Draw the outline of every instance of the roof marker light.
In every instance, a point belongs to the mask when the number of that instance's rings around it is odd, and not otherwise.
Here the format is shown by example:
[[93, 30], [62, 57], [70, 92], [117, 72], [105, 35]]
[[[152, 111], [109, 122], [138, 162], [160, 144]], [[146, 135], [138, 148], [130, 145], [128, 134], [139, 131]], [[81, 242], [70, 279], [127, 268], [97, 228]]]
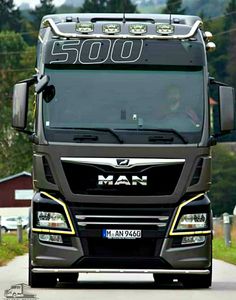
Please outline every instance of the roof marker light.
[[147, 25], [145, 24], [133, 24], [129, 26], [129, 29], [130, 33], [135, 34], [143, 34], [147, 33]]
[[114, 34], [119, 33], [121, 32], [121, 28], [120, 24], [107, 24], [103, 25], [102, 29], [104, 33], [109, 34]]
[[174, 33], [174, 31], [175, 27], [173, 25], [169, 24], [158, 24], [156, 27], [157, 34], [158, 33], [164, 35], [166, 35]]
[[89, 22], [85, 23], [77, 23], [76, 25], [76, 29], [75, 27], [76, 31], [77, 31], [81, 33], [90, 33], [94, 31], [94, 24]]

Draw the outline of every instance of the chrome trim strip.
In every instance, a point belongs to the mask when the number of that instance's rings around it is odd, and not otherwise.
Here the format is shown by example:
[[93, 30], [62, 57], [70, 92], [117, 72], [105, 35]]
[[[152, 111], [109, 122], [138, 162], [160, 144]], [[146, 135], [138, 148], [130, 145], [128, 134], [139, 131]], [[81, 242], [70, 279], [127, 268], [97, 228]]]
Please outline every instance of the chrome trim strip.
[[157, 219], [161, 221], [166, 221], [170, 218], [167, 216], [138, 216], [131, 215], [133, 216], [114, 215], [75, 215], [76, 219], [83, 220], [87, 218], [105, 218], [103, 219], [110, 218], [114, 218], [133, 219]]
[[[130, 158], [132, 159], [126, 158], [94, 158], [74, 157], [61, 157], [61, 161], [65, 162], [78, 163], [85, 164], [102, 165], [106, 165], [121, 169], [129, 169], [135, 166], [144, 166], [163, 165], [171, 165], [175, 164], [184, 163], [186, 159], [159, 159], [139, 158]], [[117, 160], [126, 160], [128, 161], [128, 165], [118, 165]]]
[[66, 33], [60, 31], [58, 27], [52, 18], [48, 18], [43, 21], [43, 26], [49, 26], [54, 34], [59, 37], [70, 39], [135, 39], [140, 40], [140, 39], [165, 40], [184, 39], [188, 39], [194, 36], [199, 28], [203, 24], [202, 21], [198, 20], [194, 23], [191, 29], [187, 34], [181, 35], [145, 35], [139, 36], [141, 35], [120, 34], [109, 35], [107, 34], [88, 34]]
[[168, 224], [162, 223], [145, 222], [78, 222], [76, 223], [80, 226], [93, 225], [123, 225], [143, 225], [145, 226], [150, 225], [148, 226], [152, 225], [162, 227], [164, 227]]
[[208, 270], [189, 270], [175, 269], [177, 270], [171, 269], [78, 269], [69, 269], [63, 268], [65, 269], [49, 268], [33, 268], [32, 271], [34, 273], [147, 273], [168, 274], [200, 274], [205, 275], [203, 274], [208, 274], [211, 272]]

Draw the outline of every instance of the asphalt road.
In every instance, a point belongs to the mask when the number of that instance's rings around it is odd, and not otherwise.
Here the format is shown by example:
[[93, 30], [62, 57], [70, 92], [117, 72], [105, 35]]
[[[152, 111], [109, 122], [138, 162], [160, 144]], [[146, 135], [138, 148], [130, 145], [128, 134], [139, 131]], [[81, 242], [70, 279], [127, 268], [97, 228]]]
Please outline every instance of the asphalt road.
[[[69, 299], [96, 300], [118, 300], [122, 299], [135, 300], [143, 299], [146, 300], [158, 299], [171, 300], [209, 300], [236, 299], [236, 266], [231, 265], [220, 261], [215, 260], [213, 268], [213, 284], [211, 289], [185, 289], [177, 285], [173, 286], [156, 286], [153, 281], [152, 275], [148, 274], [84, 274], [80, 275], [80, 279], [77, 284], [71, 285], [67, 284], [59, 285], [55, 288], [32, 289], [28, 287], [25, 288], [25, 292], [36, 295], [38, 300], [65, 300]], [[27, 255], [18, 257], [7, 266], [0, 267], [0, 300], [4, 299], [4, 290], [8, 289], [13, 285], [21, 283], [27, 284]]]

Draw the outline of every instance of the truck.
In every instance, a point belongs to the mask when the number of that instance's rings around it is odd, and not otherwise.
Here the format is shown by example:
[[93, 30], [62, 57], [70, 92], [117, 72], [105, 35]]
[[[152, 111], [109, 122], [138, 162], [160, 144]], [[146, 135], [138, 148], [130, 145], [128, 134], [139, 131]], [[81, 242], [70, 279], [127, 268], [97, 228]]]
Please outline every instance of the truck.
[[24, 284], [19, 284], [11, 286], [11, 288], [5, 291], [5, 296], [9, 298], [10, 296], [10, 298], [23, 297], [24, 295]]
[[21, 284], [18, 284], [11, 286], [11, 288], [7, 290], [5, 290], [4, 294], [5, 298], [3, 299], [36, 299], [36, 296], [32, 294], [25, 292], [25, 287], [26, 289], [27, 285], [23, 283], [19, 283]]
[[[42, 21], [38, 38], [36, 74], [16, 84], [13, 93], [13, 114], [12, 125], [16, 130], [28, 134], [33, 146], [33, 180], [35, 193], [32, 200], [29, 251], [29, 283], [30, 287], [43, 286], [53, 286], [58, 282], [76, 282], [80, 273], [139, 273], [152, 274], [156, 284], [170, 284], [177, 281], [187, 287], [209, 288], [212, 284], [212, 211], [208, 193], [211, 183], [211, 146], [215, 145], [219, 137], [235, 129], [235, 97], [233, 88], [210, 77], [208, 71], [207, 52], [215, 49], [211, 33], [203, 29], [203, 21], [197, 16], [157, 14], [56, 14], [45, 16]], [[209, 99], [209, 91], [213, 87], [217, 90], [216, 105], [218, 112], [213, 114]], [[26, 115], [33, 110], [34, 114], [34, 125], [31, 129]], [[35, 100], [29, 103], [30, 86], [34, 90]], [[218, 132], [214, 131], [213, 120], [219, 124]]]

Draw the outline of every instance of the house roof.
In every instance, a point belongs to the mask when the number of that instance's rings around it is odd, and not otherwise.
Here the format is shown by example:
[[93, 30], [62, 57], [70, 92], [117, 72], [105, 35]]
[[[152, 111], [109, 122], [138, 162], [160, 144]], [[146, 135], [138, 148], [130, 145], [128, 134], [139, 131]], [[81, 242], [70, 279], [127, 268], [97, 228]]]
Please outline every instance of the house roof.
[[31, 177], [31, 174], [29, 172], [23, 171], [23, 172], [10, 176], [6, 177], [2, 179], [0, 179], [0, 183], [4, 183], [3, 182], [11, 180], [22, 176], [26, 176]]

